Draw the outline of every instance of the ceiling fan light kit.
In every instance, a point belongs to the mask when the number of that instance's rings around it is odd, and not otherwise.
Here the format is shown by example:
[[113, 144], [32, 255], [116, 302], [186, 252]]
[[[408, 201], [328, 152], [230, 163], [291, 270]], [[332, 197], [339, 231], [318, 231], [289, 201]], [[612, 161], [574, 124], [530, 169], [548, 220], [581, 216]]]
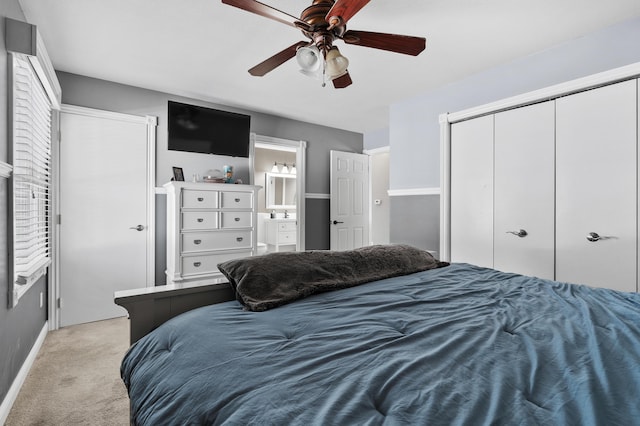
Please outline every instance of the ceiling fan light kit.
[[416, 56], [426, 48], [426, 38], [392, 34], [347, 30], [346, 23], [371, 0], [313, 0], [311, 5], [303, 10], [299, 18], [254, 0], [222, 0], [222, 3], [292, 26], [302, 31], [309, 41], [295, 43], [250, 69], [249, 74], [256, 76], [263, 76], [295, 56], [303, 74], [313, 77], [322, 76], [324, 86], [324, 77], [332, 81], [335, 88], [345, 88], [352, 84], [347, 68], [349, 64], [348, 59], [341, 54], [333, 42], [337, 39], [350, 44]]

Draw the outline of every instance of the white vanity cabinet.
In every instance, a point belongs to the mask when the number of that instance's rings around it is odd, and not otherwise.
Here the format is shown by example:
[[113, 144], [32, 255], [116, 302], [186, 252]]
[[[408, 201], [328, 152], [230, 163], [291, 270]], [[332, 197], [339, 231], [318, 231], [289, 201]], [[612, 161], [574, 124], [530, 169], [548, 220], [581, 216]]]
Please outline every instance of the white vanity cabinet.
[[265, 221], [266, 225], [266, 245], [274, 247], [276, 252], [279, 251], [281, 246], [293, 246], [294, 251], [295, 249], [297, 238], [297, 228], [296, 219], [290, 219], [268, 219]]
[[216, 264], [229, 260], [256, 255], [257, 246], [256, 229], [256, 213], [258, 186], [183, 182], [171, 182], [164, 185], [167, 192], [167, 284], [190, 282], [204, 282], [221, 276]]

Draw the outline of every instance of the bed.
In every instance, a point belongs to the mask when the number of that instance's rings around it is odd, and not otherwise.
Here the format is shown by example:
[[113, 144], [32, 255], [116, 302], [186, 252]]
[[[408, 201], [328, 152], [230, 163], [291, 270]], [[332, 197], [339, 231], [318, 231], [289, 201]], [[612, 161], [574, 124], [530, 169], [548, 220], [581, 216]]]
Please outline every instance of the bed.
[[[257, 257], [227, 265], [235, 300], [201, 307], [176, 316], [134, 343], [122, 361], [121, 374], [130, 396], [132, 425], [206, 424], [263, 425], [329, 424], [334, 425], [457, 424], [538, 425], [543, 424], [628, 425], [640, 422], [640, 294], [555, 282], [459, 263], [449, 265], [433, 259], [428, 253], [405, 246], [379, 246], [359, 254], [354, 270], [334, 278], [331, 257], [302, 267], [285, 255], [280, 269], [267, 268]], [[384, 273], [368, 276], [365, 270], [374, 263]], [[425, 260], [405, 262], [415, 254]], [[295, 270], [283, 278], [282, 271]]]

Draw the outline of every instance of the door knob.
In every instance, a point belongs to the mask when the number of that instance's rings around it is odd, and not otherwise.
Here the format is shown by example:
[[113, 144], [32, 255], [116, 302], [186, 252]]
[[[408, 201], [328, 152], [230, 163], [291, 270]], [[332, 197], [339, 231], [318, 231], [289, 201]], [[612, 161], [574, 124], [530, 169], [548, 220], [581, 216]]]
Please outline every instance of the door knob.
[[335, 220], [331, 223], [334, 225], [340, 224], [345, 222]]
[[507, 233], [509, 233], [519, 237], [522, 238], [526, 237], [528, 234], [525, 229], [521, 229], [518, 231], [507, 231]]
[[139, 231], [143, 231], [145, 228], [142, 224], [138, 225], [134, 227], [130, 227], [129, 229], [131, 229]]
[[590, 232], [586, 237], [588, 241], [592, 242], [596, 242], [602, 239], [602, 237], [598, 234], [595, 232]]

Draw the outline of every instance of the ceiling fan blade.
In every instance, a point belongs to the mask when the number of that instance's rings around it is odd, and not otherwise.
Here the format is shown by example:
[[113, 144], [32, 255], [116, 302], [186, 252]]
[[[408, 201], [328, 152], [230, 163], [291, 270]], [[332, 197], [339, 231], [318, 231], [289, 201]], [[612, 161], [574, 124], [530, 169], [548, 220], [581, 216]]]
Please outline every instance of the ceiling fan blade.
[[[348, 20], [352, 17], [367, 4], [371, 0], [337, 0], [326, 16], [325, 19], [329, 24], [334, 26], [339, 25], [346, 24]], [[337, 22], [332, 21], [332, 19], [337, 19]]]
[[345, 74], [332, 80], [335, 89], [345, 88], [352, 84], [352, 81], [348, 72], [348, 70]]
[[250, 69], [249, 73], [254, 76], [263, 76], [284, 63], [295, 56], [298, 48], [308, 45], [309, 43], [305, 41], [300, 41], [287, 48], [276, 54]]
[[222, 3], [236, 7], [279, 22], [301, 29], [309, 29], [310, 27], [307, 23], [292, 15], [286, 13], [267, 5], [254, 0], [222, 0]]
[[401, 35], [362, 31], [347, 30], [342, 38], [345, 43], [385, 50], [393, 52], [416, 56], [424, 50], [426, 46], [426, 38]]

